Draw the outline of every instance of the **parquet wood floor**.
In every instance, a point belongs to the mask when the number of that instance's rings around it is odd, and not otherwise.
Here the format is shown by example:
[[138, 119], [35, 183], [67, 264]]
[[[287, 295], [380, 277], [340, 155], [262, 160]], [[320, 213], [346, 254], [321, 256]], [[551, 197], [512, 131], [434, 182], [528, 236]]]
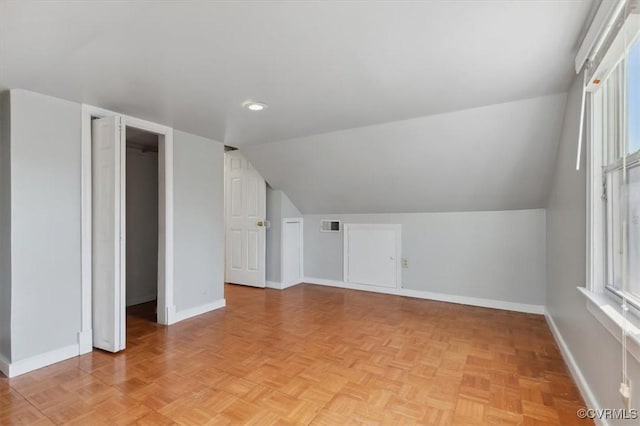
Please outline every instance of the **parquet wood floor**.
[[504, 425], [571, 425], [592, 423], [576, 418], [576, 410], [584, 405], [542, 316], [316, 286], [303, 284], [283, 291], [226, 285], [227, 307], [169, 327], [150, 323], [144, 309], [132, 310], [128, 316], [128, 348], [119, 355], [97, 351], [10, 380], [0, 378], [0, 424], [157, 425], [249, 424], [254, 425], [287, 424], [340, 425], [349, 424]]

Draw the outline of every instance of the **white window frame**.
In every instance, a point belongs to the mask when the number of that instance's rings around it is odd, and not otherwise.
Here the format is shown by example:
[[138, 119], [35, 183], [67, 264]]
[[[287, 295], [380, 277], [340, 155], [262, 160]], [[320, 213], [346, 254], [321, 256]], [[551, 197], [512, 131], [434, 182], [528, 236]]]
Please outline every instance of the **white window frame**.
[[[602, 140], [595, 135], [602, 135], [604, 122], [593, 118], [602, 116], [601, 105], [597, 98], [607, 94], [602, 90], [598, 90], [592, 77], [586, 89], [591, 95], [587, 97], [586, 108], [587, 127], [586, 172], [586, 235], [587, 239], [586, 254], [586, 286], [577, 288], [586, 298], [587, 309], [618, 341], [622, 341], [622, 330], [625, 326], [628, 332], [627, 344], [629, 352], [636, 360], [640, 361], [640, 310], [633, 307], [629, 310], [633, 315], [627, 315], [626, 325], [622, 312], [620, 295], [608, 288], [605, 276], [606, 270], [605, 230], [604, 211], [602, 199], [603, 187], [603, 157]], [[630, 15], [602, 60], [603, 68], [613, 70], [622, 59], [627, 50], [636, 40], [640, 31], [640, 16]], [[610, 76], [608, 75], [597, 75], [603, 82]], [[629, 37], [630, 32], [633, 36]]]

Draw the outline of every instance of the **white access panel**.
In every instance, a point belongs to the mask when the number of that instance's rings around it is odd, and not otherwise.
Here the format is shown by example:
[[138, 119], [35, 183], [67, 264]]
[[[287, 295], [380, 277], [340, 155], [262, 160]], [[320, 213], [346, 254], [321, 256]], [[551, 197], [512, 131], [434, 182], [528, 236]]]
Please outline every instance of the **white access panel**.
[[344, 282], [384, 287], [399, 288], [401, 281], [401, 225], [397, 224], [344, 224]]
[[282, 243], [281, 264], [282, 275], [281, 280], [283, 284], [288, 285], [297, 284], [303, 282], [303, 234], [302, 223], [303, 219], [298, 218], [294, 219], [283, 219], [282, 232]]

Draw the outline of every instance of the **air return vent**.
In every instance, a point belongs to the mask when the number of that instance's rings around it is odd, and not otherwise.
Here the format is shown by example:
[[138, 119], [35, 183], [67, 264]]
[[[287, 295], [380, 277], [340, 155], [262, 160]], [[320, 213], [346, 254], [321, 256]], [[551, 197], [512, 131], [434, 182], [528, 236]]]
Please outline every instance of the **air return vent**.
[[341, 221], [337, 220], [330, 220], [325, 219], [321, 220], [321, 232], [340, 232], [341, 230]]

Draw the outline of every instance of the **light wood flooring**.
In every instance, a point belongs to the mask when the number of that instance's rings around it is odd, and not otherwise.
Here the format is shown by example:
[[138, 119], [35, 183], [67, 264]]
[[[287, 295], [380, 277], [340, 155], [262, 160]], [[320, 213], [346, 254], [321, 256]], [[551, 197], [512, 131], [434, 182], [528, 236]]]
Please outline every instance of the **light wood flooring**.
[[576, 410], [584, 405], [542, 316], [302, 284], [283, 291], [226, 285], [227, 307], [165, 328], [149, 321], [152, 305], [129, 310], [127, 349], [118, 355], [97, 351], [10, 380], [0, 377], [0, 424], [158, 425], [291, 424], [340, 425], [344, 424], [509, 425], [557, 425], [592, 424], [576, 418]]

